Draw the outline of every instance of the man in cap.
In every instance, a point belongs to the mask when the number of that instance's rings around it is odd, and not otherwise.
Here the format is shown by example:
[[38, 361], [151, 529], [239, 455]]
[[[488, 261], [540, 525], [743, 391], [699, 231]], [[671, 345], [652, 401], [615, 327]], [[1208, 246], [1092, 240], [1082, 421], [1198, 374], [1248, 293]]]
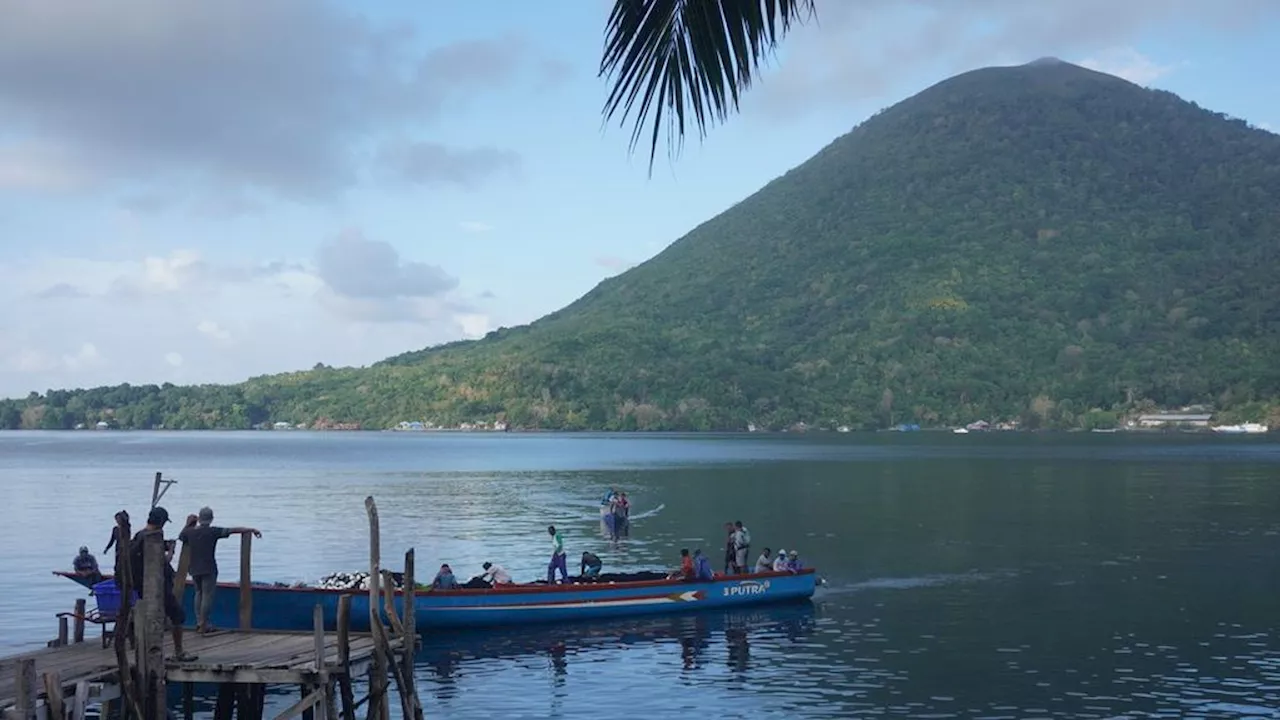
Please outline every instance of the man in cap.
[[[131, 578], [133, 589], [145, 597], [143, 582], [145, 577], [144, 567], [145, 557], [144, 549], [147, 538], [158, 534], [163, 544], [163, 526], [169, 522], [169, 514], [165, 508], [158, 506], [152, 508], [148, 516], [146, 526], [135, 534], [130, 543], [130, 560]], [[180, 662], [189, 662], [197, 658], [183, 651], [183, 625], [186, 620], [185, 613], [173, 590], [176, 573], [166, 561], [164, 568], [164, 582], [163, 595], [166, 617], [170, 623], [176, 660]]]
[[190, 551], [188, 571], [195, 587], [195, 606], [197, 618], [196, 631], [205, 634], [215, 630], [208, 620], [217, 586], [218, 570], [216, 560], [216, 547], [219, 540], [234, 534], [252, 533], [254, 537], [261, 538], [261, 532], [253, 528], [243, 527], [225, 528], [211, 525], [214, 517], [212, 509], [206, 506], [200, 509], [197, 515], [189, 515], [179, 538]]

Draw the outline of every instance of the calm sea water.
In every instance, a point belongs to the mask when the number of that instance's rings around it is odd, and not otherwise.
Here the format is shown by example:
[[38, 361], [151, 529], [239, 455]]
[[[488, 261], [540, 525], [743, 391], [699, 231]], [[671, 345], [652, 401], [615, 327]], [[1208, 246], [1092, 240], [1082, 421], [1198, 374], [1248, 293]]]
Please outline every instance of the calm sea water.
[[[0, 433], [0, 538], [8, 583], [0, 598], [0, 652], [39, 647], [55, 633], [54, 611], [71, 607], [80, 590], [49, 572], [67, 566], [81, 543], [101, 552], [116, 509], [144, 516], [155, 470], [180, 480], [163, 502], [176, 518], [211, 504], [220, 523], [254, 525], [266, 535], [254, 545], [255, 580], [312, 581], [331, 571], [361, 569], [368, 561], [364, 496], [375, 495], [381, 512], [384, 559], [415, 546], [421, 573], [446, 560], [465, 578], [493, 559], [527, 580], [545, 572], [546, 524], [563, 527], [571, 554], [590, 548], [612, 569], [671, 566], [681, 547], [719, 548], [722, 522], [742, 518], [758, 546], [797, 548], [829, 581], [811, 605], [575, 626], [429, 636], [417, 670], [427, 716], [458, 718], [686, 717], [695, 712], [726, 717], [1114, 718], [1119, 717], [1280, 718], [1280, 444], [1255, 438], [911, 434], [833, 436], [450, 435], [257, 433]], [[615, 546], [601, 534], [596, 500], [608, 485], [626, 489], [633, 499], [633, 535]], [[221, 552], [228, 574], [238, 560], [234, 541]]]

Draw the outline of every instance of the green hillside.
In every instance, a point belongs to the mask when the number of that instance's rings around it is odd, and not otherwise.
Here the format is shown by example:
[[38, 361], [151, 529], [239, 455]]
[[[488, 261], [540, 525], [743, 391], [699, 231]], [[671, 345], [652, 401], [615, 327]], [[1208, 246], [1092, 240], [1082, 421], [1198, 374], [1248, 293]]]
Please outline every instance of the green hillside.
[[515, 427], [627, 429], [740, 429], [748, 424], [880, 427], [907, 421], [931, 425], [1019, 418], [1030, 424], [1078, 425], [1088, 410], [1209, 403], [1243, 417], [1264, 414], [1280, 387], [1280, 137], [1177, 98], [1063, 62], [1039, 61], [1028, 65], [977, 70], [946, 80], [874, 116], [799, 166], [628, 272], [605, 281], [572, 305], [523, 327], [494, 332], [483, 340], [408, 353], [363, 369], [320, 369], [221, 387], [109, 388], [0, 403], [0, 426], [65, 426], [94, 421], [109, 408], [124, 426], [237, 427], [267, 420], [313, 423], [319, 417], [383, 428], [405, 419], [448, 423], [504, 417]]

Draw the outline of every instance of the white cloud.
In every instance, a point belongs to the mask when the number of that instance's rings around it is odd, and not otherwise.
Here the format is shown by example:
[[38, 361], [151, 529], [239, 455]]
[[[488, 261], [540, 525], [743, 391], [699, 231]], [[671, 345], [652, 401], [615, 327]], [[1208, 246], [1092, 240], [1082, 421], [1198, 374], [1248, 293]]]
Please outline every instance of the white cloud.
[[8, 190], [50, 192], [60, 192], [77, 189], [85, 185], [86, 179], [83, 169], [76, 167], [75, 161], [66, 151], [51, 145], [25, 142], [0, 145], [0, 191]]
[[475, 234], [480, 234], [489, 232], [493, 230], [492, 226], [486, 223], [478, 221], [461, 221], [458, 226], [465, 232]]
[[1078, 63], [1083, 67], [1119, 77], [1136, 84], [1146, 86], [1174, 70], [1176, 66], [1159, 64], [1131, 47], [1119, 47], [1107, 49], [1093, 56], [1083, 59]]
[[[329, 242], [327, 262], [293, 261], [238, 265], [218, 264], [188, 250], [130, 260], [100, 261], [53, 256], [0, 263], [0, 304], [23, 309], [5, 316], [4, 332], [0, 334], [0, 397], [23, 396], [31, 390], [130, 383], [179, 382], [238, 382], [255, 375], [308, 368], [319, 362], [337, 366], [368, 364], [403, 351], [486, 333], [490, 328], [489, 317], [458, 289], [458, 280], [436, 265], [404, 259], [393, 246], [350, 235], [348, 244], [335, 250]], [[164, 351], [211, 341], [224, 345], [220, 352]], [[91, 338], [70, 345], [62, 338]], [[163, 348], [149, 355], [138, 348]], [[43, 291], [57, 300], [37, 299]]]
[[196, 325], [197, 331], [203, 335], [217, 341], [230, 341], [233, 335], [227, 330], [214, 321], [208, 320], [203, 320]]
[[[1110, 48], [1131, 46], [1155, 30], [1191, 23], [1203, 34], [1218, 33], [1233, 37], [1271, 27], [1280, 15], [1280, 3], [1273, 0], [1235, 0], [1216, 3], [1199, 0], [1050, 0], [861, 0], [857, 2], [830, 1], [818, 3], [818, 19], [795, 30], [785, 41], [779, 63], [773, 64], [743, 100], [746, 112], [771, 120], [794, 118], [821, 108], [856, 106], [867, 111], [876, 109], [872, 103], [895, 102], [904, 82], [925, 83], [984, 66], [1022, 64], [1046, 55], [1062, 58], [1094, 57]], [[1133, 64], [1115, 66], [1138, 77], [1148, 77], [1160, 67]]]
[[470, 339], [476, 339], [482, 337], [493, 329], [488, 316], [484, 314], [476, 313], [463, 313], [455, 316], [454, 318], [462, 330], [463, 335]]

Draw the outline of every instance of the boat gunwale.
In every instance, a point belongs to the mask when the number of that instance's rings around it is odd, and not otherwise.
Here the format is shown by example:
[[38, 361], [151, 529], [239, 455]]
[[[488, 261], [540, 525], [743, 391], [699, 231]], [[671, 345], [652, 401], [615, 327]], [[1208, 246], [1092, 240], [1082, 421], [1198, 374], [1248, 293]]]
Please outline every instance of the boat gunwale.
[[[538, 584], [499, 586], [488, 588], [462, 588], [451, 590], [423, 590], [418, 593], [419, 597], [428, 596], [463, 597], [489, 595], [549, 594], [579, 592], [599, 592], [632, 588], [685, 587], [692, 585], [716, 584], [740, 580], [803, 576], [816, 573], [816, 568], [806, 568], [796, 571], [772, 571], [765, 573], [743, 573], [732, 575], [719, 575], [710, 580], [665, 579], [628, 582], [593, 583]], [[250, 585], [252, 590], [278, 592], [305, 592], [321, 594], [354, 595], [367, 594], [368, 591], [351, 588], [331, 588], [264, 585]], [[77, 581], [77, 575], [73, 572], [54, 570], [53, 574]], [[240, 588], [239, 582], [218, 582], [218, 588]], [[394, 595], [403, 595], [403, 589], [397, 589]], [[186, 584], [190, 585], [192, 581], [188, 579]], [[103, 575], [105, 580], [112, 577]]]

